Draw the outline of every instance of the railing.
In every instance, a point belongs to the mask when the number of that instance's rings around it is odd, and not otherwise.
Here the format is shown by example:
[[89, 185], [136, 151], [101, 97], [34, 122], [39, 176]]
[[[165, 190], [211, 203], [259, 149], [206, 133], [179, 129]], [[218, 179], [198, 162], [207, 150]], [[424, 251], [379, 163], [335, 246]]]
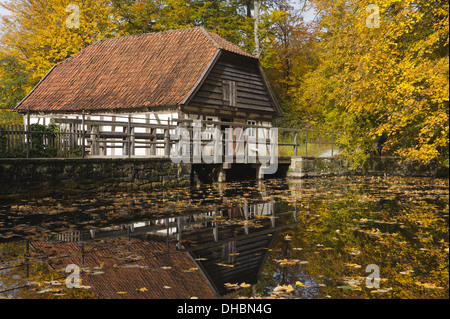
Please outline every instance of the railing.
[[[135, 157], [156, 156], [165, 157], [178, 155], [183, 147], [188, 147], [190, 157], [209, 148], [208, 152], [213, 156], [217, 155], [213, 149], [218, 149], [214, 142], [220, 139], [221, 143], [236, 156], [240, 154], [246, 156], [252, 152], [260, 152], [264, 148], [269, 155], [274, 153], [273, 127], [263, 126], [232, 122], [210, 121], [197, 121], [185, 119], [171, 120], [151, 120], [129, 116], [125, 117], [115, 116], [113, 120], [102, 120], [92, 119], [84, 116], [78, 119], [58, 118], [53, 119], [50, 126], [34, 125], [26, 126], [16, 125], [0, 127], [0, 157], [26, 158], [31, 157], [112, 157], [116, 156]], [[338, 150], [336, 133], [304, 129], [300, 130], [296, 129], [278, 127], [276, 131], [277, 156], [334, 156]], [[182, 145], [183, 134], [189, 136], [188, 145]], [[220, 147], [219, 155], [223, 156], [227, 155], [227, 149]]]

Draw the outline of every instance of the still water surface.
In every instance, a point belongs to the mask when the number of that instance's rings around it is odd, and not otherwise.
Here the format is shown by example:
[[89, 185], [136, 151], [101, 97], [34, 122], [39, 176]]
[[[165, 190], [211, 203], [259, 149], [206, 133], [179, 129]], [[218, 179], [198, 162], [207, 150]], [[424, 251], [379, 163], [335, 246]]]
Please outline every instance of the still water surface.
[[449, 197], [448, 180], [424, 178], [376, 177], [335, 177], [300, 180], [272, 179], [259, 182], [243, 181], [167, 190], [149, 194], [104, 193], [62, 198], [37, 198], [0, 203], [0, 298], [289, 298], [449, 298], [449, 260], [448, 231]]

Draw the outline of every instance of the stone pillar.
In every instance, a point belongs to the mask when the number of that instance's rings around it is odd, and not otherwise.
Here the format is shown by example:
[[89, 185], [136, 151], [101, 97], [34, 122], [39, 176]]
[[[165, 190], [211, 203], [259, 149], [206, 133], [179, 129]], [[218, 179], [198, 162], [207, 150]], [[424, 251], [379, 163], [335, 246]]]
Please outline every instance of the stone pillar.
[[220, 184], [222, 182], [226, 182], [226, 171], [223, 165], [223, 164], [219, 166], [217, 180]]

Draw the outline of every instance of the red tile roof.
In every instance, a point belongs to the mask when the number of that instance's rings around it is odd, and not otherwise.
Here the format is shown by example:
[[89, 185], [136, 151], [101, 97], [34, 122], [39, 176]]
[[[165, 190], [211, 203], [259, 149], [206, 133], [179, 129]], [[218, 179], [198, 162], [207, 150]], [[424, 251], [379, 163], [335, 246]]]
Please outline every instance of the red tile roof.
[[[201, 299], [212, 299], [218, 297], [192, 258], [185, 252], [175, 252], [175, 247], [173, 243], [168, 244], [152, 241], [143, 241], [131, 239], [131, 244], [120, 249], [107, 243], [101, 245], [99, 249], [86, 243], [83, 267], [93, 268], [102, 265], [102, 274], [97, 275], [81, 274], [81, 278], [83, 286], [91, 286], [90, 291], [101, 297], [119, 299], [187, 299], [194, 297]], [[50, 250], [56, 254], [55, 265], [49, 260], [51, 266], [55, 268], [63, 268], [70, 264], [81, 266], [81, 251], [79, 243], [64, 243], [52, 244], [48, 249], [47, 242], [32, 242], [33, 247], [39, 254], [45, 254]], [[127, 263], [123, 262], [131, 255], [139, 256], [141, 258], [133, 262]], [[166, 253], [168, 248], [170, 253]]]
[[201, 27], [192, 28], [145, 34], [98, 41], [69, 58], [55, 65], [32, 91], [14, 110], [21, 112], [37, 111], [121, 110], [121, 109], [180, 105], [195, 87], [204, 74], [215, 55], [220, 49], [253, 58], [257, 58], [233, 44]]

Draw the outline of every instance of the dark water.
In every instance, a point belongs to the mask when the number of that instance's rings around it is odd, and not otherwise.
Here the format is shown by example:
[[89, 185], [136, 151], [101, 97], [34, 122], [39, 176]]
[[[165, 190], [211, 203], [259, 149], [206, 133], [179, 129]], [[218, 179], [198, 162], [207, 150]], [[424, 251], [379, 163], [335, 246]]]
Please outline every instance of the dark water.
[[449, 298], [448, 255], [448, 228], [449, 196], [447, 180], [423, 178], [336, 177], [323, 179], [317, 178], [298, 181], [276, 179], [259, 182], [238, 182], [208, 185], [193, 189], [188, 188], [167, 190], [150, 194], [88, 194], [84, 197], [34, 198], [0, 205], [0, 297], [13, 298], [244, 298]]

